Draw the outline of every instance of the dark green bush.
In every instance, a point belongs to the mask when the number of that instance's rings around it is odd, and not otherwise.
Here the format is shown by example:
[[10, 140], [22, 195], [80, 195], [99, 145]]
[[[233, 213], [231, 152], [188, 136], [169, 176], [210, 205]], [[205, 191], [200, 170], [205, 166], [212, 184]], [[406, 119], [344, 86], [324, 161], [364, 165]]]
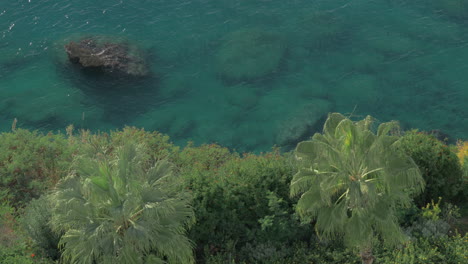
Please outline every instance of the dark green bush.
[[462, 236], [458, 234], [452, 237], [446, 236], [435, 238], [420, 238], [407, 243], [399, 249], [390, 251], [383, 249], [377, 254], [376, 253], [378, 263], [387, 264], [438, 264], [442, 263], [447, 264], [456, 264], [465, 263], [468, 258], [468, 235]]
[[0, 263], [5, 264], [12, 264], [53, 263], [51, 260], [37, 256], [36, 252], [30, 248], [30, 239], [22, 231], [15, 217], [17, 213], [16, 209], [7, 203], [0, 203]]
[[72, 144], [61, 134], [54, 134], [50, 133], [46, 135], [41, 134], [36, 131], [32, 132], [22, 129], [18, 129], [13, 132], [0, 134], [0, 200], [8, 200], [14, 206], [24, 206], [27, 202], [33, 198], [37, 198], [67, 173], [76, 145]]
[[197, 148], [190, 147], [181, 152], [180, 159], [181, 172], [185, 179], [185, 187], [192, 191], [197, 222], [190, 232], [190, 238], [198, 244], [197, 253], [199, 258], [203, 258], [203, 254], [210, 255], [223, 254], [237, 260], [249, 262], [256, 261], [262, 263], [262, 257], [271, 254], [284, 254], [280, 248], [295, 240], [311, 236], [310, 227], [301, 226], [295, 216], [293, 208], [294, 201], [289, 198], [289, 183], [295, 168], [289, 159], [281, 155], [276, 151], [260, 155], [246, 154], [242, 157], [230, 153], [227, 149], [214, 145], [205, 145]]
[[27, 246], [23, 243], [18, 243], [9, 247], [0, 247], [0, 263], [5, 264], [52, 264], [57, 262], [46, 258], [42, 258], [37, 256], [33, 253], [28, 254], [24, 251], [27, 251]]
[[441, 203], [442, 198], [436, 203], [433, 201], [419, 210], [415, 216], [415, 220], [409, 224], [404, 226], [404, 228], [407, 234], [414, 238], [438, 238], [446, 236], [457, 231], [456, 225], [460, 216], [459, 208], [449, 203]]
[[[375, 248], [374, 254], [376, 259], [373, 263], [386, 264], [458, 264], [465, 263], [468, 258], [468, 235], [462, 236], [458, 234], [452, 237], [446, 236], [435, 238], [424, 238], [416, 239], [405, 244], [396, 249], [391, 250], [383, 247]], [[341, 245], [321, 243], [313, 243], [309, 245], [303, 242], [299, 242], [289, 247], [292, 252], [289, 256], [280, 258], [272, 258], [270, 261], [262, 263], [275, 264], [281, 264], [285, 263], [292, 264], [361, 264], [360, 256], [345, 248]], [[225, 261], [230, 258], [225, 255], [210, 256], [206, 262], [211, 264], [238, 263], [259, 263], [253, 262]]]
[[206, 263], [209, 264], [223, 264], [227, 263], [232, 264], [256, 263], [275, 264], [331, 264], [360, 264], [361, 262], [359, 255], [339, 245], [331, 244], [326, 244], [315, 242], [309, 245], [307, 242], [297, 242], [284, 248], [289, 251], [287, 256], [281, 256], [277, 254], [270, 255], [268, 258], [265, 258], [266, 261], [236, 261], [230, 260], [226, 253], [214, 256], [209, 256]]
[[438, 200], [438, 197], [443, 197], [446, 202], [453, 202], [461, 190], [463, 182], [463, 172], [457, 156], [450, 148], [433, 136], [425, 133], [414, 131], [408, 131], [401, 139], [401, 147], [416, 163], [420, 169], [426, 183], [426, 187], [424, 192], [415, 198], [415, 203], [420, 207], [424, 206], [434, 200]]
[[216, 171], [226, 162], [235, 158], [239, 158], [239, 155], [236, 153], [231, 153], [229, 149], [215, 144], [208, 144], [197, 147], [193, 146], [193, 142], [189, 142], [189, 143], [180, 153], [177, 158], [175, 162], [185, 173], [198, 172]]
[[26, 207], [20, 221], [23, 228], [31, 238], [37, 255], [44, 256], [56, 260], [58, 260], [60, 256], [58, 245], [61, 235], [53, 232], [50, 223], [53, 206], [50, 200], [50, 195], [44, 195], [37, 199], [33, 199]]

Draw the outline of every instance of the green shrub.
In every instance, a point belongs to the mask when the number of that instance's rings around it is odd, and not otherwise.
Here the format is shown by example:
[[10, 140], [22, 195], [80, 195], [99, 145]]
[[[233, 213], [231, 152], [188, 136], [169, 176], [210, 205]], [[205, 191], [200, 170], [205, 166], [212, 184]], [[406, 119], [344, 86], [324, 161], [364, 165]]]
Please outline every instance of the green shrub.
[[56, 263], [55, 261], [45, 258], [41, 258], [32, 253], [29, 254], [25, 253], [26, 246], [24, 243], [20, 243], [10, 247], [0, 247], [0, 263], [5, 264], [49, 264]]
[[37, 199], [33, 199], [26, 207], [20, 221], [23, 228], [30, 237], [31, 237], [36, 254], [41, 256], [45, 256], [55, 260], [58, 260], [60, 256], [58, 245], [61, 235], [53, 232], [50, 223], [52, 215], [53, 204], [51, 203], [49, 195], [44, 195]]
[[[390, 249], [381, 247], [375, 248], [376, 263], [381, 264], [458, 264], [465, 263], [468, 258], [468, 235], [462, 236], [458, 234], [452, 237], [445, 236], [438, 238], [424, 238], [416, 239], [405, 244], [396, 249]], [[285, 263], [292, 264], [361, 264], [360, 256], [339, 244], [317, 243], [314, 242], [309, 245], [303, 241], [290, 246], [290, 249], [293, 253], [287, 257], [272, 259], [268, 262], [263, 262], [270, 264], [281, 264]], [[225, 255], [210, 256], [206, 263], [213, 264], [222, 264], [227, 263], [231, 264], [252, 263], [259, 263], [257, 262], [242, 262], [231, 260]]]
[[[448, 203], [441, 203], [441, 199], [436, 203], [432, 202], [421, 208], [415, 215], [415, 219], [410, 226], [405, 229], [411, 238], [411, 241], [398, 249], [391, 251], [381, 248], [379, 250], [379, 263], [397, 264], [410, 263], [465, 263], [467, 258], [468, 236], [462, 237], [455, 227], [460, 216], [458, 207]], [[455, 234], [452, 238], [450, 234]]]
[[160, 160], [167, 159], [172, 160], [178, 155], [179, 147], [173, 145], [169, 140], [169, 136], [163, 134], [156, 131], [150, 132], [140, 129], [133, 127], [125, 127], [120, 131], [113, 131], [110, 133], [110, 137], [114, 146], [121, 146], [125, 144], [128, 140], [133, 140], [145, 148], [143, 151], [146, 155], [146, 167], [150, 167], [156, 162]]
[[15, 209], [7, 203], [0, 203], [0, 263], [5, 264], [13, 264], [46, 263], [52, 263], [50, 260], [36, 256], [35, 251], [32, 250], [30, 246], [30, 241], [20, 229], [16, 220], [15, 216], [17, 213]]
[[224, 164], [228, 161], [240, 156], [236, 153], [231, 153], [227, 148], [214, 144], [208, 144], [197, 147], [194, 146], [192, 142], [188, 142], [190, 143], [182, 150], [177, 158], [176, 163], [184, 172], [186, 174], [201, 172], [212, 171], [216, 171]]
[[459, 207], [450, 203], [442, 203], [442, 199], [441, 197], [437, 203], [432, 202], [421, 208], [418, 208], [414, 203], [409, 207], [405, 208], [401, 206], [397, 208], [399, 223], [402, 228], [405, 229], [406, 233], [414, 237], [438, 237], [454, 233], [456, 229], [460, 234], [464, 234], [463, 229], [463, 221], [460, 221], [461, 215]]
[[441, 199], [436, 203], [432, 202], [421, 208], [415, 216], [415, 221], [405, 227], [407, 233], [414, 238], [438, 238], [446, 236], [452, 233], [451, 229], [457, 229], [455, 228], [457, 220], [460, 216], [458, 207], [448, 203], [441, 204]]
[[265, 263], [272, 264], [281, 264], [285, 263], [292, 264], [320, 264], [324, 263], [331, 264], [360, 264], [361, 262], [359, 255], [355, 253], [348, 249], [344, 248], [342, 244], [330, 243], [332, 244], [314, 242], [309, 245], [303, 242], [299, 242], [290, 246], [290, 250], [292, 253], [287, 256], [283, 258], [277, 258]]
[[68, 126], [67, 131], [70, 142], [77, 143], [86, 148], [80, 148], [80, 153], [91, 150], [93, 152], [97, 155], [106, 155], [110, 157], [115, 155], [115, 149], [122, 146], [127, 142], [131, 141], [140, 145], [140, 151], [142, 158], [143, 165], [147, 169], [153, 165], [156, 162], [164, 159], [173, 160], [177, 157], [179, 148], [171, 143], [168, 136], [155, 131], [151, 132], [133, 127], [125, 127], [121, 130], [116, 130], [109, 133], [105, 133], [100, 132], [93, 134], [88, 130], [80, 130], [78, 134], [74, 135], [73, 130], [73, 126]]
[[22, 263], [26, 264], [33, 263], [33, 257], [24, 255], [24, 249], [22, 245], [17, 246], [16, 244], [15, 246], [9, 247], [0, 247], [0, 263], [5, 264], [18, 264]]
[[401, 147], [416, 163], [420, 169], [426, 183], [426, 187], [424, 192], [415, 198], [416, 204], [420, 207], [424, 206], [439, 197], [444, 197], [445, 201], [449, 202], [453, 202], [462, 188], [463, 184], [463, 172], [457, 156], [450, 148], [431, 135], [413, 130], [406, 133], [401, 139]]
[[[190, 232], [190, 238], [198, 244], [197, 252], [199, 257], [222, 254], [238, 261], [255, 262], [263, 263], [265, 257], [272, 254], [284, 255], [283, 248], [292, 241], [309, 237], [311, 233], [310, 227], [301, 226], [294, 212], [293, 206], [294, 201], [289, 198], [289, 182], [295, 167], [290, 159], [283, 156], [276, 150], [272, 152], [260, 155], [246, 154], [242, 157], [216, 145], [205, 145], [198, 148], [190, 147], [183, 150], [180, 156], [182, 173], [185, 179], [185, 186], [192, 191], [197, 222]], [[227, 258], [221, 258], [228, 262]]]
[[16, 224], [15, 217], [14, 217], [16, 213], [14, 208], [6, 202], [0, 202], [0, 248], [4, 248], [12, 246], [16, 242], [17, 238], [14, 229]]
[[65, 139], [61, 133], [55, 135], [50, 133], [46, 135], [41, 134], [36, 131], [32, 132], [22, 129], [18, 129], [13, 132], [0, 134], [0, 200], [9, 200], [12, 206], [24, 206], [27, 202], [33, 198], [37, 198], [66, 174], [71, 162], [75, 146]]
[[409, 242], [404, 246], [399, 249], [392, 251], [388, 251], [382, 250], [378, 257], [379, 263], [386, 264], [438, 264], [442, 263], [447, 264], [458, 264], [465, 263], [468, 258], [468, 236], [466, 235], [463, 237], [458, 234], [456, 236], [450, 237], [446, 236], [437, 238], [422, 238]]
[[463, 185], [462, 190], [460, 193], [460, 200], [463, 201], [468, 202], [468, 141], [458, 141], [457, 146], [454, 151], [456, 152], [463, 170]]

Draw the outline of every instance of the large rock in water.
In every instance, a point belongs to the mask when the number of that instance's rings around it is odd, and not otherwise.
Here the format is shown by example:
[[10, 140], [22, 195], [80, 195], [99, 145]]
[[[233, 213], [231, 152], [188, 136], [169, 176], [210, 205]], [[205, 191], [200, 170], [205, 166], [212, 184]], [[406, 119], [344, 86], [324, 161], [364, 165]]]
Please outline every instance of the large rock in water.
[[135, 76], [143, 76], [147, 75], [149, 71], [146, 64], [139, 51], [134, 47], [132, 47], [125, 43], [114, 43], [95, 37], [97, 38], [86, 38], [76, 42], [72, 41], [65, 45], [65, 49], [71, 62], [79, 64], [85, 68], [93, 68], [102, 70], [105, 72]]

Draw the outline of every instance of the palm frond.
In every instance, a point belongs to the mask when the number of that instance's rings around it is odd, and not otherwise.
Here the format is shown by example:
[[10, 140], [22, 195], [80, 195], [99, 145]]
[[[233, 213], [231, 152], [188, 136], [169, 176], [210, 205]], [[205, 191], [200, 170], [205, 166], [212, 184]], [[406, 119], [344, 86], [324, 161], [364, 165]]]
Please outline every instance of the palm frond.
[[402, 234], [395, 219], [394, 203], [406, 204], [410, 201], [408, 189], [420, 191], [424, 188], [424, 182], [418, 168], [412, 159], [398, 150], [398, 137], [393, 135], [399, 130], [397, 121], [380, 124], [375, 135], [372, 130], [374, 119], [369, 116], [359, 122], [354, 122], [337, 113], [331, 113], [328, 117], [323, 130], [323, 134], [315, 134], [310, 141], [301, 142], [296, 146], [295, 155], [299, 162], [299, 170], [294, 176], [291, 182], [290, 191], [292, 196], [301, 195], [297, 205], [296, 209], [302, 217], [311, 217], [316, 220], [316, 230], [322, 236], [330, 238], [343, 233], [347, 244], [356, 246], [369, 248], [372, 238], [379, 234], [391, 244], [396, 241], [401, 241]]
[[62, 248], [64, 261], [72, 263], [144, 263], [144, 255], [151, 255], [155, 262], [166, 258], [174, 263], [193, 263], [192, 249], [193, 245], [186, 237], [185, 232], [195, 221], [194, 212], [190, 205], [191, 197], [185, 193], [175, 193], [169, 185], [174, 177], [171, 164], [164, 160], [157, 163], [146, 172], [141, 161], [142, 156], [138, 152], [138, 146], [131, 142], [117, 149], [115, 156], [96, 159], [96, 155], [80, 156], [76, 164], [84, 167], [76, 168], [78, 175], [71, 175], [67, 177], [58, 184], [54, 196], [57, 202], [54, 209], [53, 226], [65, 232], [59, 244]]

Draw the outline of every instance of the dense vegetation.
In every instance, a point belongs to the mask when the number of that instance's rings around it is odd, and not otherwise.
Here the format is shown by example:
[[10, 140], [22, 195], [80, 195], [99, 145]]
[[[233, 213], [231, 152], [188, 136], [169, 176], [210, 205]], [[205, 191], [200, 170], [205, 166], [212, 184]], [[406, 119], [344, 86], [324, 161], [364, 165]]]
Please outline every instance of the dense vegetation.
[[400, 131], [396, 122], [383, 123], [377, 127], [371, 116], [356, 122], [338, 114], [330, 114], [323, 131], [300, 143], [292, 153], [282, 153], [277, 149], [261, 154], [237, 153], [216, 144], [196, 146], [190, 143], [182, 149], [173, 145], [165, 135], [131, 127], [108, 133], [75, 132], [70, 125], [64, 134], [43, 134], [15, 128], [12, 132], [0, 134], [0, 263], [299, 263], [465, 263], [468, 258], [467, 212], [468, 180], [468, 145], [465, 141], [450, 147], [426, 132]]

